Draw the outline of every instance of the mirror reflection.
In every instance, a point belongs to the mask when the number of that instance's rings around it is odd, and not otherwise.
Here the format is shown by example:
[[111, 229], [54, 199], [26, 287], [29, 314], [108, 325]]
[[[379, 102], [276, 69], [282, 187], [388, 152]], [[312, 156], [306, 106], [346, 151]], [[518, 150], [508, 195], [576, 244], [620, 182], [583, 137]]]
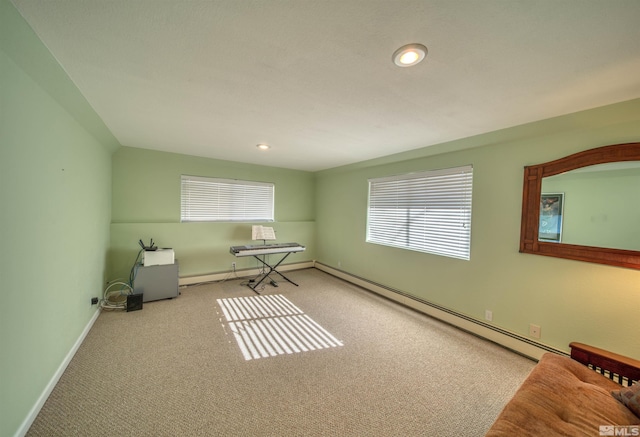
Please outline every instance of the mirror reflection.
[[543, 178], [540, 203], [539, 241], [618, 249], [640, 250], [640, 161], [628, 161], [588, 166], [553, 176]]

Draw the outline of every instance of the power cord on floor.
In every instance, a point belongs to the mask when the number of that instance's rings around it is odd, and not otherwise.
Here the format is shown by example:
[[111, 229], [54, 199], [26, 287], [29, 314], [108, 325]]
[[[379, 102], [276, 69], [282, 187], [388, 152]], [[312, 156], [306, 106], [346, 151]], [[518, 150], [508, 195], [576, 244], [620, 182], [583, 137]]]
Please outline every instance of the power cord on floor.
[[240, 279], [240, 278], [237, 274], [235, 263], [234, 264], [232, 267], [232, 270], [228, 272], [226, 276], [224, 278], [217, 282], [223, 283], [228, 280], [233, 279]]
[[[100, 302], [101, 308], [107, 310], [127, 310], [127, 295], [133, 295], [133, 284], [140, 265], [139, 261], [144, 250], [144, 248], [137, 253], [136, 258], [130, 270], [128, 284], [127, 282], [123, 282], [119, 279], [107, 283], [108, 285], [103, 293], [103, 297]], [[120, 286], [120, 289], [111, 289], [116, 286]]]
[[[103, 310], [126, 310], [127, 306], [127, 295], [133, 294], [133, 288], [128, 283], [117, 281], [107, 286], [103, 293], [103, 298], [100, 303]], [[118, 289], [114, 289], [115, 285], [120, 287]]]

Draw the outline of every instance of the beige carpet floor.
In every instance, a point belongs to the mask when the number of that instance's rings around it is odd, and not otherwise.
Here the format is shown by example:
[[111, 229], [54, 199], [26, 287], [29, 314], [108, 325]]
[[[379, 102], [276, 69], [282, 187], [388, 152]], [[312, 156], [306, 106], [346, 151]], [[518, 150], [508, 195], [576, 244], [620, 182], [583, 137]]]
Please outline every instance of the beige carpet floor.
[[[530, 360], [443, 323], [396, 304], [313, 268], [286, 273], [299, 287], [281, 281], [279, 287], [266, 286], [261, 296], [280, 295], [337, 342], [315, 344], [308, 339], [306, 351], [279, 353], [252, 355], [243, 351], [233, 331], [226, 305], [236, 298], [257, 296], [237, 279], [182, 288], [179, 298], [145, 303], [141, 312], [102, 312], [28, 432], [28, 436], [476, 436], [482, 436], [535, 364]], [[243, 328], [255, 325], [245, 320], [234, 325], [240, 338], [252, 338]], [[262, 320], [276, 326], [272, 320], [277, 314], [262, 315]], [[258, 313], [255, 299], [244, 302]]]

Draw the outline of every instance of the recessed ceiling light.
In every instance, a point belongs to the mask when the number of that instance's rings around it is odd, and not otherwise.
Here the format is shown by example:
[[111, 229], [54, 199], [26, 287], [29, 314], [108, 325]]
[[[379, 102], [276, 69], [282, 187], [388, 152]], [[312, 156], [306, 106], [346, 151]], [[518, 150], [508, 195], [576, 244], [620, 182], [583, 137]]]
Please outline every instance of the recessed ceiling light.
[[261, 150], [267, 150], [271, 147], [269, 145], [265, 144], [257, 144], [259, 145], [255, 146]]
[[409, 44], [401, 47], [395, 51], [392, 58], [394, 63], [398, 66], [403, 67], [407, 67], [415, 65], [422, 61], [425, 58], [428, 51], [423, 44]]

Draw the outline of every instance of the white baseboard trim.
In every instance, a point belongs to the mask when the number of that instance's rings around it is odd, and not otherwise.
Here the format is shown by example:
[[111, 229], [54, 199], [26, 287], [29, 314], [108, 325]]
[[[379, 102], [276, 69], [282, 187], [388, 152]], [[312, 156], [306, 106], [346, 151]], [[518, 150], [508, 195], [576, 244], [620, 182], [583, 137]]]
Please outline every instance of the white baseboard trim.
[[[182, 286], [226, 280], [236, 278], [240, 278], [256, 276], [260, 273], [261, 269], [257, 269], [235, 270], [235, 276], [233, 271], [230, 271], [193, 276], [183, 277], [179, 277], [179, 285]], [[304, 262], [280, 265], [277, 270], [282, 272], [310, 268], [314, 267], [315, 261], [308, 261]]]
[[563, 355], [567, 355], [567, 353], [527, 338], [520, 335], [489, 324], [432, 303], [354, 275], [315, 261], [315, 268], [359, 286], [384, 297], [478, 336], [486, 339], [527, 357], [537, 360], [546, 352], [552, 352]]
[[33, 423], [44, 404], [56, 385], [89, 332], [97, 319], [102, 309], [98, 308], [95, 312], [74, 344], [54, 374], [25, 419], [16, 432], [14, 436], [17, 437], [24, 437]]

